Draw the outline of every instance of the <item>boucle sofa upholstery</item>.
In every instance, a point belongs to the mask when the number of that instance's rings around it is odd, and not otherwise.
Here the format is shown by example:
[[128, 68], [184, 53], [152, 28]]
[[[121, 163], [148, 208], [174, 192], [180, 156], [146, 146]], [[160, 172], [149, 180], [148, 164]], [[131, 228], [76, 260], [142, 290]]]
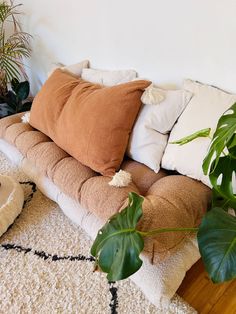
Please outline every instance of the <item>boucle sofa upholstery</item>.
[[[201, 183], [187, 177], [179, 175], [169, 175], [162, 170], [157, 174], [142, 164], [129, 160], [124, 161], [121, 168], [131, 173], [132, 177], [132, 182], [129, 186], [122, 188], [113, 187], [108, 185], [110, 178], [104, 177], [96, 173], [73, 158], [61, 149], [45, 135], [34, 129], [28, 124], [22, 123], [20, 114], [0, 119], [0, 150], [16, 163], [20, 165], [23, 169], [38, 185], [44, 193], [59, 204], [64, 211], [74, 222], [79, 224], [94, 238], [99, 228], [110, 216], [124, 207], [127, 203], [127, 196], [129, 192], [133, 191], [144, 196], [143, 210], [144, 214], [139, 226], [140, 230], [149, 230], [160, 227], [192, 227], [198, 225], [203, 214], [207, 208], [210, 197], [210, 189]], [[173, 295], [180, 284], [186, 272], [199, 257], [198, 250], [191, 235], [187, 233], [176, 233], [170, 232], [154, 237], [145, 239], [145, 247], [142, 256], [145, 265], [132, 278], [143, 290], [149, 299], [156, 305], [160, 304], [165, 305]]]

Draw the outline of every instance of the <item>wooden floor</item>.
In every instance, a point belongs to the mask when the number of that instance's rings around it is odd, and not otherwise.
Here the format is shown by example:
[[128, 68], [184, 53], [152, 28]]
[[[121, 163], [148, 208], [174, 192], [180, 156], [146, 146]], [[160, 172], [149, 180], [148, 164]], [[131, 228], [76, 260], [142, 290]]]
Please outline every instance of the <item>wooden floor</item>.
[[177, 293], [181, 296], [201, 314], [211, 313], [212, 314], [236, 314], [236, 280], [222, 284], [213, 284], [208, 277], [206, 272], [204, 270], [203, 263], [199, 261], [188, 271], [187, 275], [184, 280]]

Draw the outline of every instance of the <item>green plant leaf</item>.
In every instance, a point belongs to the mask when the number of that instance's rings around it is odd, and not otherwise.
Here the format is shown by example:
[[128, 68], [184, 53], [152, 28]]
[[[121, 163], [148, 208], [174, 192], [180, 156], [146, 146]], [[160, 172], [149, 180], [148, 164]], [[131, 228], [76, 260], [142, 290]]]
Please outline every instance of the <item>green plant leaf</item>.
[[5, 1], [2, 1], [2, 3], [0, 3], [0, 22], [3, 23], [10, 17], [13, 17], [13, 15], [19, 14], [19, 11], [17, 11], [17, 8], [23, 4], [19, 4], [15, 5], [13, 3], [9, 4]]
[[19, 61], [15, 60], [14, 58], [10, 57], [6, 54], [3, 52], [0, 58], [0, 67], [5, 74], [7, 83], [8, 82], [10, 82], [13, 77], [18, 78], [20, 78], [20, 72], [19, 67], [20, 69], [20, 65]]
[[16, 93], [17, 88], [20, 82], [19, 81], [17, 78], [13, 78], [11, 81], [11, 86], [12, 90]]
[[221, 194], [223, 193], [219, 193], [218, 190], [217, 190], [213, 188], [212, 191], [212, 203], [210, 208], [209, 209], [216, 207], [219, 207], [226, 211], [228, 211], [229, 208], [233, 208], [235, 205], [235, 200], [231, 201], [231, 200], [227, 198], [228, 197]]
[[30, 89], [29, 83], [28, 81], [24, 81], [24, 82], [19, 83], [17, 87], [16, 86], [16, 91], [15, 91], [19, 99], [19, 100], [23, 101], [24, 100], [28, 97]]
[[[235, 137], [236, 127], [236, 103], [234, 103], [221, 117], [218, 122], [216, 131], [215, 131], [211, 145], [208, 153], [204, 160], [203, 165], [203, 170], [205, 175], [209, 174], [210, 172], [214, 172], [215, 168], [216, 168], [220, 158], [222, 155], [225, 149], [230, 147], [232, 148], [236, 146], [236, 139], [232, 143], [232, 138]], [[215, 164], [212, 166], [213, 162]]]
[[139, 255], [143, 249], [144, 243], [142, 236], [136, 231], [136, 226], [142, 215], [142, 206], [143, 198], [135, 193], [129, 193], [129, 205], [120, 212], [116, 214], [106, 223], [102, 229], [100, 229], [91, 249], [91, 253], [97, 260], [98, 265], [102, 271], [107, 273], [107, 277], [109, 281], [115, 281], [125, 279], [137, 271], [142, 266], [142, 261], [139, 257]]
[[31, 109], [32, 103], [33, 102], [27, 102], [23, 103], [19, 106], [18, 111], [18, 112], [22, 112], [29, 111]]
[[18, 102], [17, 98], [14, 92], [10, 91], [8, 91], [5, 97], [5, 101], [7, 104], [14, 112], [15, 113], [17, 112], [17, 108]]
[[2, 104], [0, 104], [0, 118], [14, 114], [15, 114], [15, 110], [10, 107], [9, 106], [8, 104], [4, 103]]
[[[236, 148], [236, 134], [234, 134], [231, 139], [228, 146], [227, 147], [227, 148], [232, 150], [232, 149]], [[236, 159], [236, 149], [233, 151], [231, 151], [231, 155]]]
[[[13, 1], [3, 1], [0, 4], [0, 60], [1, 78], [1, 82], [0, 90], [6, 91], [7, 83], [11, 82], [12, 78], [16, 78], [20, 79], [22, 74], [26, 79], [27, 77], [25, 70], [23, 66], [23, 58], [28, 58], [31, 53], [30, 42], [32, 37], [27, 33], [21, 31], [21, 25], [16, 16], [22, 13], [17, 9], [23, 4], [14, 5]], [[13, 31], [11, 34], [8, 30], [8, 24], [13, 24]]]
[[[234, 204], [236, 205], [236, 198], [233, 189], [234, 184], [235, 186], [235, 174], [234, 174], [236, 170], [236, 159], [232, 158], [228, 155], [219, 158], [216, 168], [213, 161], [212, 166], [213, 168], [214, 166], [214, 171], [210, 172], [209, 177], [212, 184], [214, 188], [221, 196], [229, 201], [231, 205]], [[219, 179], [222, 182], [218, 183]]]
[[188, 143], [196, 139], [196, 138], [203, 137], [209, 137], [209, 136], [211, 129], [212, 128], [204, 128], [206, 129], [202, 129], [190, 135], [173, 142], [170, 142], [170, 144], [176, 144], [183, 145]]
[[214, 208], [207, 213], [204, 217], [200, 226], [198, 234], [198, 242], [201, 255], [206, 269], [210, 277], [214, 283], [218, 283], [230, 280], [236, 278], [236, 217], [229, 214], [220, 208]]

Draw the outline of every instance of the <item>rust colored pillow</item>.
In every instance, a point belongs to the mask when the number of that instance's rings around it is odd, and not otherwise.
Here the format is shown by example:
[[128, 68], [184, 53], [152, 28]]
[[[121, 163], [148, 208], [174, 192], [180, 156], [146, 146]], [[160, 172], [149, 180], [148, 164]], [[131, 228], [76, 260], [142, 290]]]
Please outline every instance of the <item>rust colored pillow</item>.
[[34, 127], [47, 135], [60, 147], [72, 156], [95, 171], [107, 176], [112, 176], [119, 168], [124, 156], [130, 133], [139, 110], [141, 103], [141, 96], [145, 88], [150, 85], [150, 82], [145, 80], [135, 81], [110, 87], [106, 87], [88, 82], [81, 79], [76, 79], [70, 75], [60, 70], [56, 70], [45, 83], [41, 90], [35, 98], [32, 107], [30, 117], [30, 124]]

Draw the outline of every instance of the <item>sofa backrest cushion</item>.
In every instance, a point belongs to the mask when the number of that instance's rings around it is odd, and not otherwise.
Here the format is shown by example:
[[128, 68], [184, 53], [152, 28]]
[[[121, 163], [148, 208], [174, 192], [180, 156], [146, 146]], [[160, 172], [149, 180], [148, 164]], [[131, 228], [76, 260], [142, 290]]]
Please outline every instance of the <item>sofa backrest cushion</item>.
[[83, 164], [104, 175], [111, 176], [118, 170], [123, 159], [131, 130], [141, 105], [141, 96], [145, 88], [150, 85], [150, 82], [145, 80], [135, 81], [110, 87], [106, 87], [85, 81], [80, 78], [74, 78], [69, 74], [60, 70], [56, 70], [49, 78], [33, 101], [30, 118], [30, 124], [34, 127], [47, 135], [60, 147]]
[[168, 134], [171, 130], [174, 124], [188, 103], [192, 96], [190, 92], [183, 90], [172, 90], [162, 89], [156, 86], [150, 85], [143, 94], [141, 99], [144, 104], [141, 109], [130, 137], [127, 151], [127, 155], [133, 159], [144, 164], [156, 172], [160, 171], [160, 166], [163, 154], [168, 141]]
[[85, 60], [71, 65], [68, 65], [66, 66], [60, 63], [54, 63], [51, 69], [48, 73], [48, 78], [56, 69], [60, 69], [71, 74], [72, 75], [76, 77], [80, 77], [84, 68], [88, 68], [89, 66], [89, 60]]
[[213, 135], [216, 129], [217, 123], [222, 114], [231, 106], [236, 102], [236, 95], [228, 93], [218, 88], [190, 80], [185, 80], [184, 85], [184, 89], [189, 91], [194, 95], [173, 128], [170, 134], [169, 142], [165, 150], [162, 161], [162, 168], [170, 170], [175, 170], [182, 174], [201, 181], [211, 187], [211, 184], [208, 176], [203, 175], [202, 164], [204, 159], [207, 154], [211, 141], [211, 139], [207, 137], [198, 138], [184, 145], [176, 145], [171, 143], [205, 128], [211, 128], [211, 136]]
[[90, 82], [95, 83], [101, 84], [107, 86], [111, 86], [119, 84], [128, 82], [134, 80], [137, 76], [137, 72], [133, 70], [102, 70], [87, 68], [83, 68], [81, 76], [82, 78], [83, 79]]

